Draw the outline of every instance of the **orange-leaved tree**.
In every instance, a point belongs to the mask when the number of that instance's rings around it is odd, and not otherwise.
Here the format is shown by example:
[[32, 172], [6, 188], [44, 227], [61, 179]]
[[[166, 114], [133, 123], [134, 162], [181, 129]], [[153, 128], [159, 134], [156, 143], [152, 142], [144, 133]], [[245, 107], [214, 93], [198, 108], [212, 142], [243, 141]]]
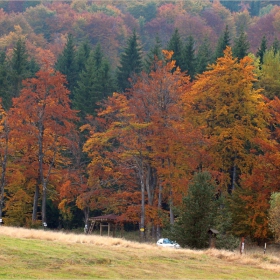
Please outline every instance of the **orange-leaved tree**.
[[187, 190], [187, 183], [191, 173], [199, 166], [199, 161], [196, 152], [198, 152], [198, 143], [201, 143], [202, 138], [199, 129], [195, 129], [191, 124], [186, 117], [187, 113], [186, 104], [183, 104], [182, 99], [183, 95], [190, 91], [190, 78], [178, 68], [176, 68], [176, 63], [172, 58], [173, 52], [163, 51], [164, 57], [164, 61], [155, 61], [152, 71], [148, 74], [143, 73], [129, 92], [129, 102], [131, 109], [135, 115], [135, 120], [140, 123], [150, 123], [149, 128], [145, 131], [147, 142], [147, 148], [149, 155], [149, 167], [147, 174], [154, 177], [155, 185], [147, 184], [146, 187], [149, 208], [153, 206], [155, 211], [160, 213], [162, 199], [166, 199], [166, 201], [169, 206], [170, 222], [174, 224], [174, 204], [178, 206]]
[[[110, 194], [110, 204], [107, 202], [108, 209], [123, 215], [122, 219], [138, 222], [140, 217], [140, 227], [144, 227], [145, 221], [145, 199], [144, 195], [145, 189], [145, 170], [147, 165], [148, 155], [145, 143], [145, 134], [141, 132], [146, 129], [149, 124], [136, 123], [133, 119], [134, 115], [129, 106], [129, 101], [125, 95], [114, 93], [105, 103], [105, 108], [101, 111], [96, 119], [97, 125], [90, 127], [90, 136], [84, 146], [84, 151], [87, 152], [91, 161], [88, 167], [89, 177], [88, 184], [91, 188], [88, 193], [94, 194], [100, 191], [105, 194], [107, 189]], [[92, 205], [97, 206], [98, 202], [102, 196], [97, 198], [95, 195], [90, 199]], [[138, 197], [131, 196], [129, 200], [124, 199], [127, 193], [132, 193], [137, 191]], [[141, 195], [138, 190], [138, 185], [140, 185]], [[113, 198], [121, 198], [118, 201]], [[85, 200], [88, 196], [83, 195]], [[129, 211], [132, 207], [134, 211]], [[120, 192], [121, 197], [117, 196]]]
[[[50, 185], [54, 185], [58, 180], [56, 177], [60, 169], [68, 164], [69, 158], [66, 153], [69, 144], [69, 140], [66, 136], [75, 128], [74, 122], [78, 119], [75, 112], [70, 108], [69, 97], [69, 92], [65, 86], [66, 81], [63, 75], [45, 66], [44, 69], [37, 72], [35, 78], [28, 79], [23, 82], [23, 88], [19, 97], [13, 99], [13, 107], [11, 110], [9, 119], [11, 128], [10, 138], [15, 147], [17, 154], [20, 159], [18, 164], [25, 165], [27, 171], [31, 170], [35, 180], [35, 186], [33, 208], [32, 220], [36, 222], [37, 216], [37, 212], [40, 189], [42, 193], [42, 223], [47, 223], [46, 212], [47, 189]], [[56, 174], [54, 175], [54, 169]]]
[[[241, 184], [242, 188], [239, 189], [234, 196], [231, 205], [231, 209], [234, 215], [233, 227], [233, 231], [249, 235], [260, 242], [270, 237], [271, 233], [269, 229], [269, 221], [268, 214], [270, 205], [269, 201], [272, 193], [280, 191], [279, 182], [280, 178], [279, 174], [280, 164], [280, 131], [279, 127], [280, 117], [280, 101], [278, 97], [274, 97], [273, 101], [268, 99], [266, 109], [270, 116], [269, 121], [270, 134], [268, 139], [256, 139], [261, 151], [255, 150], [256, 158], [253, 168], [251, 172], [242, 176]], [[242, 226], [246, 223], [246, 227]]]
[[[108, 183], [110, 178], [112, 184], [120, 186], [114, 196], [115, 200], [113, 204], [118, 208], [125, 218], [138, 222], [141, 228], [146, 228], [148, 223], [158, 226], [162, 225], [162, 204], [164, 197], [173, 211], [173, 201], [180, 201], [183, 194], [186, 190], [186, 178], [197, 166], [195, 159], [190, 160], [196, 140], [200, 138], [199, 133], [194, 133], [192, 126], [187, 124], [183, 116], [181, 97], [189, 88], [189, 77], [175, 68], [175, 62], [171, 60], [172, 52], [165, 52], [165, 61], [158, 61], [153, 65], [153, 69], [149, 74], [143, 73], [136, 81], [132, 88], [125, 95], [116, 93], [108, 99], [103, 110], [99, 112], [97, 126], [91, 128], [91, 135], [84, 148], [92, 160], [89, 166], [90, 181], [103, 185], [102, 181]], [[141, 232], [143, 238], [145, 233]]]
[[253, 88], [253, 84], [256, 80], [253, 72], [254, 68], [251, 58], [245, 57], [239, 61], [235, 58], [233, 58], [231, 49], [227, 46], [223, 57], [217, 59], [217, 62], [209, 67], [209, 70], [198, 76], [192, 88], [193, 104], [192, 103], [194, 120], [203, 130], [204, 135], [211, 140], [211, 145], [207, 153], [212, 156], [215, 169], [226, 175], [227, 179], [225, 184], [230, 192], [234, 189], [236, 183], [238, 183], [241, 174], [245, 174], [251, 171], [255, 162], [255, 154], [250, 151], [259, 148], [254, 139], [267, 139], [268, 132], [266, 129], [267, 116], [264, 109], [265, 103], [260, 91]]

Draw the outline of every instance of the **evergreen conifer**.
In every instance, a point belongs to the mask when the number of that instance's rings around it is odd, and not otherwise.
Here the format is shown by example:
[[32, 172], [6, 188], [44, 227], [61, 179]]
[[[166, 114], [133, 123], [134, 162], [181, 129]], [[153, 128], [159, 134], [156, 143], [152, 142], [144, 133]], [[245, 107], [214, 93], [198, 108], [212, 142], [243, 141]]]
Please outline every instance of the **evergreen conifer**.
[[189, 36], [187, 43], [184, 48], [183, 50], [182, 65], [182, 71], [187, 71], [188, 75], [190, 76], [191, 80], [193, 80], [196, 73], [196, 65], [195, 48], [195, 44], [193, 36]]
[[229, 47], [230, 45], [230, 36], [228, 26], [227, 24], [225, 30], [223, 33], [219, 38], [218, 43], [216, 48], [215, 57], [214, 56], [215, 60], [218, 58], [223, 56], [224, 55], [224, 51], [228, 45]]
[[248, 51], [250, 46], [249, 47], [249, 42], [247, 38], [247, 36], [243, 30], [242, 31], [239, 36], [235, 41], [234, 44], [232, 51], [233, 52], [233, 56], [239, 59], [239, 60], [243, 58], [248, 55]]
[[179, 66], [182, 70], [183, 60], [183, 53], [182, 55], [183, 49], [183, 44], [178, 29], [176, 28], [169, 42], [168, 41], [167, 49], [174, 52], [172, 59], [176, 61], [176, 66]]
[[85, 69], [80, 73], [77, 85], [74, 91], [74, 101], [73, 99], [74, 108], [80, 111], [79, 114], [83, 122], [87, 114], [88, 115], [95, 115], [96, 111], [98, 107], [98, 102], [109, 96], [114, 90], [110, 70], [109, 64], [102, 54], [100, 45], [98, 44], [95, 49], [90, 55], [85, 65]]
[[178, 220], [171, 231], [171, 235], [181, 246], [185, 247], [187, 246], [193, 248], [204, 248], [208, 246], [208, 231], [214, 224], [214, 218], [217, 212], [217, 207], [215, 197], [215, 188], [212, 182], [210, 173], [206, 172], [196, 173], [189, 187], [187, 196], [183, 200], [183, 206], [180, 212]]
[[73, 91], [77, 81], [77, 69], [76, 52], [75, 48], [74, 41], [72, 34], [68, 34], [67, 41], [65, 47], [63, 51], [59, 56], [56, 64], [55, 67], [58, 71], [65, 75], [68, 83], [66, 86], [70, 91], [70, 99], [73, 99]]
[[213, 62], [211, 58], [212, 51], [211, 50], [209, 41], [206, 37], [203, 41], [203, 42], [198, 49], [197, 56], [196, 73], [199, 74], [203, 73], [206, 69], [209, 64]]
[[117, 75], [117, 83], [119, 90], [123, 92], [127, 89], [131, 87], [131, 82], [128, 80], [133, 77], [134, 74], [139, 74], [142, 70], [143, 66], [142, 65], [142, 61], [141, 48], [139, 45], [138, 41], [138, 37], [135, 30], [134, 30], [133, 34], [128, 38], [127, 44], [122, 54], [121, 55], [120, 62], [120, 66], [118, 67], [116, 77]]
[[8, 66], [7, 64], [5, 52], [1, 52], [0, 55], [0, 97], [2, 100], [2, 104], [4, 109], [6, 110], [10, 108], [12, 104], [12, 98], [10, 94], [10, 85], [8, 81]]
[[257, 52], [256, 55], [259, 59], [260, 66], [259, 66], [260, 68], [260, 70], [264, 61], [264, 59], [263, 61], [264, 55], [267, 49], [267, 41], [265, 36], [263, 36], [262, 39], [260, 47], [259, 47]]
[[272, 49], [275, 56], [279, 51], [280, 49], [280, 42], [275, 36], [274, 42], [273, 40]]
[[80, 73], [83, 69], [84, 71], [85, 67], [86, 63], [89, 58], [91, 50], [91, 47], [88, 41], [86, 41], [81, 44], [77, 52], [77, 72]]
[[20, 39], [19, 39], [14, 47], [11, 59], [9, 63], [9, 80], [11, 87], [10, 99], [13, 97], [18, 97], [22, 88], [22, 80], [31, 77], [30, 64], [28, 60], [28, 56], [26, 48], [25, 42]]
[[162, 53], [162, 49], [161, 42], [158, 36], [156, 36], [155, 43], [153, 47], [151, 48], [146, 57], [144, 61], [144, 68], [147, 73], [149, 73], [151, 70], [152, 67], [152, 70], [157, 70], [153, 67], [157, 58], [157, 60], [161, 60], [163, 57]]

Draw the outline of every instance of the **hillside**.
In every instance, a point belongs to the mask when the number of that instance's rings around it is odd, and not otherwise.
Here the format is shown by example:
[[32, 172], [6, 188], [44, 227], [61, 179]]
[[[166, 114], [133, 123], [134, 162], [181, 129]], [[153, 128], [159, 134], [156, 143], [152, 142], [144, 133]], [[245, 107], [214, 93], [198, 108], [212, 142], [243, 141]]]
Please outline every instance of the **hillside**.
[[159, 0], [47, 1], [0, 1], [0, 223], [4, 225], [30, 228], [43, 226], [50, 230], [60, 229], [69, 230], [89, 228], [94, 216], [95, 226], [106, 216], [113, 214], [107, 221], [128, 231], [140, 229], [141, 241], [164, 234], [184, 246], [195, 248], [208, 248], [208, 229], [214, 229], [221, 233], [219, 248], [229, 244], [238, 244], [240, 236], [258, 243], [280, 241], [278, 218], [280, 214], [280, 68], [280, 1], [231, 1], [207, 0], [163, 1]]
[[240, 256], [238, 253], [214, 250], [198, 251], [183, 249], [176, 250], [159, 248], [152, 244], [141, 244], [120, 239], [96, 236], [90, 236], [70, 234], [55, 232], [6, 227], [1, 227], [0, 234], [1, 245], [0, 258], [1, 268], [0, 279], [21, 279], [25, 278], [32, 279], [95, 279], [99, 278], [106, 279], [279, 279], [280, 267], [280, 259], [268, 253], [264, 256], [261, 251]]

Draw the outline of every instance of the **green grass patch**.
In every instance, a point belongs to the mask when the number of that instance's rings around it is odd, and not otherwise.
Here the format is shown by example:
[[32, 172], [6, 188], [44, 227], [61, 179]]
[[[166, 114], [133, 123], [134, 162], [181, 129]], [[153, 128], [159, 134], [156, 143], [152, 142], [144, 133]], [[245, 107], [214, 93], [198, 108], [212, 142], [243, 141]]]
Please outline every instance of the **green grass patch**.
[[152, 245], [141, 248], [141, 246], [130, 247], [121, 243], [115, 246], [103, 244], [99, 245], [88, 243], [66, 242], [18, 238], [0, 235], [0, 279], [280, 279], [280, 274], [276, 271], [259, 267], [260, 263], [266, 261], [265, 258], [260, 259], [258, 264], [244, 264], [230, 261], [224, 258], [207, 255], [207, 251], [198, 253], [187, 250], [170, 250], [162, 249]]

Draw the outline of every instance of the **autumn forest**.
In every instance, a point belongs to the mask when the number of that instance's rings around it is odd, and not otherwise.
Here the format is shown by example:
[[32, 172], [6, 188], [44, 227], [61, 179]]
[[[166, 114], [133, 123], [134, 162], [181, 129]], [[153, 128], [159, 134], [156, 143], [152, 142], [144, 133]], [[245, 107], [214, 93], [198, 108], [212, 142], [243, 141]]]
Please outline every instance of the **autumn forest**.
[[183, 246], [202, 248], [208, 245], [207, 229], [216, 228], [220, 233], [220, 246], [225, 247], [243, 235], [259, 243], [269, 240], [280, 241], [280, 235], [280, 117], [280, 1], [229, 1], [209, 0], [161, 1], [157, 0], [141, 1], [92, 1], [74, 0], [70, 1], [0, 1], [0, 224], [24, 227], [41, 227], [44, 223], [51, 229], [68, 229], [83, 228], [90, 217], [114, 213], [119, 216], [118, 222], [129, 228], [138, 228], [142, 240], [167, 235], [176, 239]]

